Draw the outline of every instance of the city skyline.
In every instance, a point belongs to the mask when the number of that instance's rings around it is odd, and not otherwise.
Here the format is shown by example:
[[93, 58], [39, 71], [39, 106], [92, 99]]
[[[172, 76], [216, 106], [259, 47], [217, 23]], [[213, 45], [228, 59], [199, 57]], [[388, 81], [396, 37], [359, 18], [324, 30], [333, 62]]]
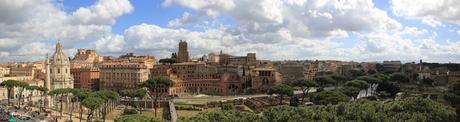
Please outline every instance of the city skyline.
[[289, 0], [244, 1], [235, 0], [221, 1], [199, 1], [177, 0], [153, 1], [104, 0], [90, 1], [56, 1], [52, 0], [34, 1], [0, 1], [0, 62], [17, 61], [44, 61], [47, 53], [51, 55], [58, 40], [62, 43], [63, 49], [67, 56], [73, 57], [79, 48], [94, 49], [98, 54], [117, 56], [132, 52], [136, 54], [146, 54], [161, 58], [170, 57], [171, 53], [179, 51], [177, 46], [180, 40], [188, 41], [190, 57], [198, 57], [212, 52], [217, 53], [221, 50], [232, 55], [244, 55], [248, 53], [257, 53], [257, 59], [268, 60], [303, 60], [307, 59], [357, 61], [371, 61], [400, 60], [405, 63], [422, 59], [427, 62], [460, 63], [460, 9], [456, 8], [460, 3], [453, 0], [431, 1], [426, 0], [412, 1], [405, 0], [387, 1], [372, 0], [352, 1], [293, 1]]

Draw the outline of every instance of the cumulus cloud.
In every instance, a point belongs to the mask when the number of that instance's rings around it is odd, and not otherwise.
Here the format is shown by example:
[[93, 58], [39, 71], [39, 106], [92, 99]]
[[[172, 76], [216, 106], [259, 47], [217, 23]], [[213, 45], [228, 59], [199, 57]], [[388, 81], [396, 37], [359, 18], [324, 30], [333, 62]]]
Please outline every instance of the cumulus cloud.
[[200, 22], [201, 20], [201, 18], [199, 16], [195, 15], [191, 15], [191, 14], [187, 12], [186, 11], [183, 15], [182, 19], [176, 19], [168, 22], [168, 26], [180, 26], [187, 25]]
[[[12, 57], [6, 58], [0, 56], [1, 59], [18, 61], [25, 60], [30, 60], [27, 58], [34, 56], [39, 57], [38, 60], [43, 60], [47, 50], [43, 44], [50, 46], [48, 42], [55, 42], [49, 40], [56, 40], [60, 39], [63, 44], [64, 50], [69, 50], [66, 52], [72, 52], [74, 45], [80, 43], [85, 42], [91, 39], [95, 39], [100, 38], [111, 33], [111, 26], [106, 24], [111, 24], [115, 23], [115, 18], [120, 16], [123, 14], [131, 12], [133, 8], [129, 2], [125, 0], [103, 0], [99, 1], [93, 6], [79, 8], [78, 10], [69, 14], [62, 10], [65, 6], [50, 0], [1, 0], [0, 5], [0, 52], [8, 52]], [[34, 54], [25, 53], [22, 49], [33, 49]], [[43, 48], [30, 48], [31, 44], [42, 45]], [[17, 54], [26, 56], [12, 56]]]
[[100, 0], [95, 4], [91, 6], [87, 7], [82, 7], [72, 13], [71, 21], [75, 24], [94, 24], [98, 25], [105, 24], [115, 24], [115, 18], [127, 13], [131, 13], [134, 9], [134, 8], [130, 3], [128, 0]]
[[421, 34], [425, 34], [429, 31], [427, 29], [423, 29], [419, 31], [417, 27], [405, 27], [404, 30], [396, 34], [400, 35], [404, 35], [408, 34], [414, 36], [416, 36]]
[[[281, 1], [277, 0], [257, 1], [246, 1], [230, 0], [223, 2], [217, 2], [213, 0], [202, 0], [198, 1], [180, 0], [166, 0], [162, 5], [167, 7], [173, 4], [178, 4], [192, 9], [197, 11], [201, 17], [206, 17], [227, 16], [233, 19], [239, 25], [238, 28], [246, 36], [262, 36], [258, 34], [270, 33], [269, 37], [280, 30], [285, 29], [289, 30], [291, 34], [297, 37], [348, 37], [348, 35], [342, 32], [349, 31], [374, 31], [378, 30], [389, 31], [393, 31], [402, 28], [401, 24], [395, 20], [387, 16], [387, 12], [374, 7], [371, 0], [351, 1], [338, 1], [334, 0], [322, 1]], [[176, 23], [180, 23], [182, 20], [171, 20], [170, 25], [181, 25]]]
[[460, 30], [458, 30], [457, 33], [458, 34], [460, 35]]
[[[436, 18], [445, 21], [455, 23], [459, 25], [460, 25], [460, 15], [457, 13], [460, 13], [460, 8], [459, 10], [460, 2], [457, 0], [435, 0], [437, 1], [429, 0], [393, 0], [389, 3], [391, 3], [391, 9], [395, 15], [399, 16], [403, 16], [406, 18], [413, 19], [425, 19], [425, 24], [426, 23], [430, 23], [434, 21], [433, 20], [432, 18]], [[428, 20], [427, 20], [424, 18], [428, 18]]]
[[436, 20], [433, 18], [423, 18], [422, 21], [422, 23], [430, 26], [434, 28], [437, 28], [435, 27], [440, 26], [445, 27], [445, 23], [444, 25], [441, 21]]

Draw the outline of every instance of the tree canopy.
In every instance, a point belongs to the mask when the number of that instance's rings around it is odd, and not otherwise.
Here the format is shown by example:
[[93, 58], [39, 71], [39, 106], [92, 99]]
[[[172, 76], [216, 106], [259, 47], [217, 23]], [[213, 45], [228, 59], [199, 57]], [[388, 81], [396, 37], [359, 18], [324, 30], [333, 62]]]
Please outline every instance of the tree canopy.
[[229, 111], [220, 111], [204, 112], [192, 117], [179, 117], [178, 122], [193, 122], [197, 121], [210, 122], [228, 121], [235, 122], [245, 122], [249, 120], [256, 122], [305, 122], [318, 121], [341, 122], [355, 121], [358, 122], [397, 122], [401, 121], [416, 122], [427, 122], [431, 121], [438, 122], [453, 122], [456, 118], [456, 114], [453, 108], [429, 99], [418, 97], [410, 97], [397, 101], [384, 104], [379, 101], [370, 101], [366, 99], [359, 99], [354, 102], [342, 102], [335, 105], [319, 105], [295, 107], [287, 106], [279, 106], [271, 107], [263, 112], [263, 115], [258, 115], [251, 113], [236, 111], [235, 110]]
[[346, 86], [347, 87], [343, 87], [338, 90], [340, 92], [341, 92], [346, 95], [350, 97], [354, 97], [352, 98], [357, 99], [357, 97], [359, 94], [361, 90], [359, 88]]
[[216, 111], [208, 112], [210, 111], [205, 112], [201, 112], [198, 114], [192, 117], [179, 117], [177, 121], [180, 122], [245, 122], [249, 121], [254, 122], [267, 122], [267, 119], [263, 116], [258, 115], [251, 113], [243, 112], [235, 110], [226, 110], [224, 111]]
[[353, 87], [358, 88], [362, 90], [367, 90], [370, 86], [370, 84], [362, 80], [350, 80], [352, 81], [347, 81], [344, 86]]
[[267, 92], [268, 95], [278, 94], [276, 95], [280, 96], [280, 105], [282, 102], [283, 96], [293, 96], [294, 94], [294, 89], [291, 87], [287, 85], [283, 84], [278, 84], [280, 85], [277, 85], [270, 87], [268, 91]]
[[132, 114], [130, 115], [126, 115], [120, 116], [114, 119], [114, 122], [169, 122], [167, 121], [162, 119], [150, 117], [144, 115], [136, 114]]
[[[155, 118], [157, 114], [157, 108], [158, 98], [165, 92], [158, 92], [159, 91], [160, 87], [158, 86], [162, 85], [165, 86], [166, 89], [170, 87], [174, 86], [175, 82], [165, 77], [158, 76], [147, 80], [144, 82], [142, 82], [139, 84], [138, 85], [139, 88], [147, 88], [149, 91], [150, 92], [149, 95], [153, 100], [154, 98], [155, 106], [154, 104], [155, 114]], [[155, 94], [155, 95], [153, 94], [154, 92]], [[156, 92], [154, 91], [158, 91]]]
[[159, 63], [167, 63], [171, 64], [179, 62], [178, 61], [178, 59], [176, 58], [163, 58], [165, 59], [161, 59], [160, 58]]
[[318, 87], [318, 84], [314, 81], [309, 79], [301, 78], [303, 79], [298, 79], [294, 81], [292, 85], [297, 87], [301, 87], [300, 88], [302, 91], [303, 92], [302, 97], [302, 104], [304, 101], [304, 97], [305, 99], [306, 95], [310, 89], [314, 87]]
[[445, 91], [442, 95], [444, 99], [448, 101], [455, 107], [459, 107], [460, 105], [460, 79], [458, 79], [453, 82], [452, 82], [447, 91]]
[[403, 83], [408, 83], [410, 82], [410, 78], [406, 75], [400, 72], [394, 72], [396, 73], [392, 73], [389, 78], [390, 81], [393, 81], [398, 83], [402, 82]]
[[338, 84], [341, 83], [347, 79], [345, 75], [336, 73], [335, 73], [331, 75], [331, 78], [335, 80], [335, 89], [339, 88], [338, 87]]
[[322, 91], [324, 92], [320, 92], [315, 95], [312, 100], [314, 104], [319, 105], [326, 105], [330, 104], [334, 105], [339, 103], [342, 102], [346, 102], [350, 101], [350, 97], [340, 92], [334, 91]]
[[314, 80], [315, 81], [318, 83], [319, 87], [317, 90], [317, 91], [320, 90], [318, 91], [323, 91], [325, 86], [331, 84], [335, 84], [336, 81], [330, 77], [328, 76], [318, 76], [320, 77], [315, 77]]

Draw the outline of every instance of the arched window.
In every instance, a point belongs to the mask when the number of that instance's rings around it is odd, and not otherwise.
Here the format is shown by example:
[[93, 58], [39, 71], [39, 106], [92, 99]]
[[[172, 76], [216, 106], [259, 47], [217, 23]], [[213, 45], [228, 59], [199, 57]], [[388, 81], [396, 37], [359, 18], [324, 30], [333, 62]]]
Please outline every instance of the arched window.
[[60, 73], [60, 68], [58, 68], [57, 71], [57, 73]]

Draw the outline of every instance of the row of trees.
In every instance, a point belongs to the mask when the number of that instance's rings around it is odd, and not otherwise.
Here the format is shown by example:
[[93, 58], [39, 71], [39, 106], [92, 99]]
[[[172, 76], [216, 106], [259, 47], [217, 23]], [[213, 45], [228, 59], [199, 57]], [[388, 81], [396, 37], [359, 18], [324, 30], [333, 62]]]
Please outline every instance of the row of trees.
[[[360, 76], [353, 80], [347, 81], [342, 88], [338, 90], [338, 84], [340, 84], [347, 80], [346, 76], [339, 74], [333, 74], [330, 76], [321, 76], [317, 77], [312, 80], [308, 79], [298, 79], [292, 82], [292, 87], [299, 87], [303, 93], [302, 96], [301, 103], [304, 103], [308, 93], [311, 89], [315, 88], [320, 94], [316, 95], [316, 102], [314, 98], [313, 101], [316, 104], [322, 104], [332, 102], [332, 101], [324, 98], [328, 98], [328, 95], [339, 96], [339, 100], [343, 100], [343, 96], [353, 97], [356, 100], [361, 90], [365, 90], [367, 97], [369, 87], [372, 93], [374, 90], [374, 86], [378, 84], [376, 91], [378, 92], [385, 91], [385, 93], [389, 93], [392, 95], [394, 95], [400, 91], [398, 83], [402, 82], [407, 83], [410, 79], [405, 75], [401, 73], [393, 73], [388, 76], [380, 73], [375, 74], [366, 76]], [[293, 96], [294, 89], [290, 86], [282, 84], [280, 85], [273, 86], [268, 90], [267, 94], [271, 95], [275, 94], [280, 96], [280, 105], [284, 96]], [[330, 93], [332, 92], [320, 93], [328, 85], [334, 85], [336, 90], [341, 93]], [[349, 99], [344, 100], [348, 102]], [[325, 94], [327, 96], [321, 96]]]
[[8, 80], [7, 81], [3, 81], [1, 84], [0, 82], [0, 86], [5, 87], [6, 87], [7, 91], [7, 97], [8, 106], [10, 103], [10, 98], [14, 97], [14, 95], [10, 92], [13, 92], [14, 88], [17, 88], [18, 90], [17, 98], [18, 97], [17, 103], [20, 109], [20, 102], [24, 100], [23, 95], [22, 95], [25, 89], [30, 91], [29, 100], [30, 101], [34, 90], [42, 92], [42, 95], [46, 94], [46, 93], [48, 90], [49, 89], [45, 87], [33, 86], [29, 86], [29, 84], [25, 82], [20, 82], [16, 80]]
[[[19, 89], [18, 98], [19, 96], [18, 105], [22, 99], [22, 92], [26, 89], [32, 93], [35, 89], [42, 92], [41, 100], [40, 100], [43, 104], [43, 98], [46, 94], [49, 95], [58, 102], [60, 103], [59, 107], [60, 117], [62, 117], [63, 103], [66, 102], [71, 102], [71, 106], [70, 109], [74, 109], [74, 103], [78, 103], [80, 110], [80, 118], [82, 118], [83, 110], [83, 106], [89, 109], [87, 120], [90, 121], [94, 111], [100, 109], [103, 121], [105, 121], [108, 112], [107, 108], [115, 105], [118, 100], [119, 96], [117, 92], [106, 90], [94, 92], [88, 89], [84, 89], [62, 88], [53, 90], [48, 92], [48, 89], [45, 87], [31, 86], [25, 82], [21, 82], [14, 80], [8, 80], [1, 83], [0, 82], [0, 86], [7, 87], [8, 103], [10, 103], [10, 99], [12, 96], [11, 92], [15, 88]], [[164, 93], [162, 92], [158, 92], [160, 88], [165, 87], [167, 88], [173, 86], [175, 83], [171, 80], [167, 78], [163, 77], [155, 77], [141, 83], [137, 85], [139, 89], [129, 90], [123, 90], [119, 93], [123, 96], [143, 98], [148, 94], [154, 101], [155, 111], [155, 117], [156, 117], [158, 101], [159, 97]], [[70, 119], [72, 119], [73, 110], [68, 110], [70, 111]], [[130, 105], [135, 105], [131, 103]]]
[[257, 115], [252, 113], [236, 111], [237, 110], [228, 110], [205, 112], [199, 113], [198, 115], [191, 117], [180, 117], [177, 121], [182, 122], [209, 121], [245, 121], [250, 120], [256, 122], [288, 122], [321, 121], [339, 122], [348, 121], [368, 121], [377, 122], [400, 121], [433, 121], [448, 122], [455, 121], [456, 114], [453, 108], [425, 98], [416, 97], [412, 97], [390, 103], [383, 104], [379, 101], [372, 101], [365, 99], [360, 99], [354, 102], [343, 102], [332, 105], [321, 105], [296, 107], [288, 106], [280, 106], [272, 107], [262, 113], [264, 115]]

